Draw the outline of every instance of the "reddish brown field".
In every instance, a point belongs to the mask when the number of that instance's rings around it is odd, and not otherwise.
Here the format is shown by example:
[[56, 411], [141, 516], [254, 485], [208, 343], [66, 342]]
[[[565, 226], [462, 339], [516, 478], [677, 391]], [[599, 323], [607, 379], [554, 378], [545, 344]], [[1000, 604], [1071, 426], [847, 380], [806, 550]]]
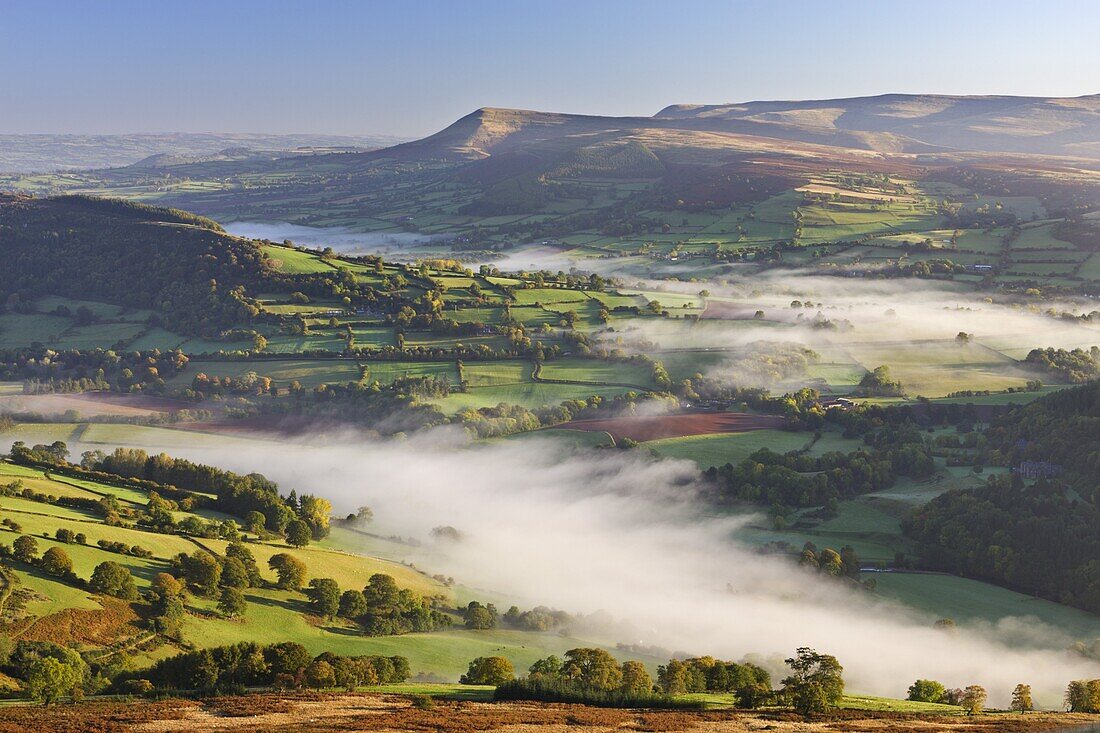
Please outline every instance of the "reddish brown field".
[[781, 713], [648, 711], [604, 709], [572, 705], [533, 703], [480, 703], [437, 700], [418, 709], [405, 696], [373, 694], [273, 693], [207, 700], [101, 701], [45, 707], [26, 705], [0, 709], [0, 733], [78, 733], [132, 733], [244, 731], [251, 733], [333, 733], [351, 731], [391, 731], [395, 733], [472, 733], [483, 730], [504, 733], [607, 733], [614, 731], [696, 731], [700, 733], [739, 733], [768, 730], [784, 733], [941, 733], [952, 730], [973, 733], [1028, 733], [1096, 723], [1100, 716], [1058, 713], [984, 715], [972, 717], [921, 717], [916, 715], [843, 711], [812, 721]]
[[563, 429], [606, 432], [612, 435], [616, 441], [627, 438], [640, 442], [665, 438], [720, 433], [735, 433], [755, 430], [780, 428], [783, 424], [783, 417], [729, 412], [709, 412], [654, 416], [634, 416], [572, 421], [556, 426]]
[[751, 320], [757, 308], [747, 304], [708, 300], [700, 317], [704, 319], [729, 320]]

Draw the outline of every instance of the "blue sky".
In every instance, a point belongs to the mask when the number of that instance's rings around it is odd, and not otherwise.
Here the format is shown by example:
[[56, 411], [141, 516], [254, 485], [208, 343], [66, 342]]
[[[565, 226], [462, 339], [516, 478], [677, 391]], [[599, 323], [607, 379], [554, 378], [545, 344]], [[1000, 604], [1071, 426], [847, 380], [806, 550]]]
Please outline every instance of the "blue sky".
[[954, 2], [678, 0], [674, 2], [587, 0], [444, 2], [440, 0], [290, 2], [283, 0], [0, 0], [0, 132], [143, 132], [188, 131], [421, 135], [437, 130], [480, 105], [611, 115], [650, 115], [667, 104], [847, 96], [899, 92], [1073, 95], [1100, 93], [1100, 2], [1035, 2], [958, 0]]

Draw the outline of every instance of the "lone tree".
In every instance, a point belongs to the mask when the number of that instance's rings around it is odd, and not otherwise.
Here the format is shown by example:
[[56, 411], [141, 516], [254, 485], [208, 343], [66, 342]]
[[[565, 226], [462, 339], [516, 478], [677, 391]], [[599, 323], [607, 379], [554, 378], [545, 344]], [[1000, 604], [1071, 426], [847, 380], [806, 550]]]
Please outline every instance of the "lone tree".
[[977, 685], [971, 685], [965, 688], [960, 704], [966, 710], [968, 715], [980, 714], [983, 710], [988, 694], [984, 687]]
[[32, 563], [37, 559], [38, 553], [38, 544], [34, 537], [27, 535], [22, 535], [14, 541], [12, 548], [14, 558], [25, 563]]
[[498, 656], [492, 657], [479, 657], [470, 662], [467, 673], [460, 678], [460, 684], [477, 685], [500, 685], [515, 679], [513, 664], [506, 658]]
[[1033, 705], [1030, 685], [1020, 683], [1016, 686], [1013, 692], [1010, 707], [1011, 710], [1023, 713], [1033, 710]]
[[943, 684], [933, 680], [917, 680], [908, 689], [908, 693], [907, 700], [912, 701], [932, 703], [940, 702], [944, 697], [946, 690]]
[[89, 669], [81, 657], [74, 650], [58, 647], [49, 652], [32, 660], [27, 666], [25, 694], [28, 698], [48, 705], [67, 695], [77, 699], [83, 692], [83, 685]]
[[651, 677], [642, 662], [630, 660], [623, 663], [622, 668], [622, 676], [621, 691], [630, 695], [644, 696], [653, 693], [653, 682]]
[[362, 591], [353, 589], [342, 592], [339, 603], [338, 615], [343, 618], [352, 619], [356, 619], [364, 614], [368, 611], [368, 607], [366, 599]]
[[795, 711], [803, 715], [822, 713], [839, 703], [844, 691], [843, 668], [834, 656], [821, 654], [812, 649], [803, 647], [797, 650], [795, 657], [784, 660], [794, 673], [782, 681], [784, 694], [788, 696]]
[[483, 605], [476, 601], [471, 601], [463, 613], [465, 628], [476, 630], [485, 630], [494, 628], [497, 624], [498, 616], [495, 606], [493, 604]]
[[286, 531], [286, 540], [288, 544], [294, 547], [303, 547], [309, 544], [312, 537], [312, 532], [310, 526], [305, 522], [301, 520], [294, 520], [288, 524]]
[[278, 586], [283, 589], [299, 590], [305, 582], [307, 571], [306, 565], [293, 556], [286, 553], [279, 553], [269, 558], [268, 565], [275, 572], [278, 578]]
[[136, 600], [138, 595], [134, 581], [129, 569], [122, 565], [113, 561], [105, 561], [96, 566], [89, 582], [89, 586], [92, 591], [100, 594], [113, 596], [125, 600]]
[[562, 678], [589, 690], [612, 691], [621, 687], [623, 680], [623, 670], [612, 655], [603, 649], [591, 648], [577, 648], [566, 651], [562, 672]]
[[72, 573], [73, 564], [71, 559], [67, 553], [59, 547], [52, 547], [43, 554], [40, 565], [44, 572], [56, 577], [64, 577]]
[[338, 582], [330, 578], [313, 578], [305, 592], [309, 599], [310, 608], [314, 615], [329, 619], [337, 615], [340, 609], [341, 593]]
[[226, 586], [222, 590], [219, 602], [217, 607], [220, 613], [229, 618], [235, 618], [241, 616], [246, 609], [247, 603], [243, 591], [238, 588]]

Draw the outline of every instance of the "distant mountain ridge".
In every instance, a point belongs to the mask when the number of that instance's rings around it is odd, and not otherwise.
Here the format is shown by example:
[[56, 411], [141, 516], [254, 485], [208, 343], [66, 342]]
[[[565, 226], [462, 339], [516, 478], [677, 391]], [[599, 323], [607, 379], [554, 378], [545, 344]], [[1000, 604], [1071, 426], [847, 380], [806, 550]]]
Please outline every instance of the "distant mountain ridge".
[[163, 164], [183, 164], [200, 161], [221, 151], [244, 148], [268, 151], [293, 151], [300, 148], [349, 148], [372, 149], [397, 144], [402, 138], [386, 136], [349, 136], [312, 134], [214, 133], [88, 134], [0, 134], [0, 173], [31, 173], [61, 170], [96, 169], [125, 167], [159, 155]]
[[847, 133], [874, 136], [889, 135], [903, 147], [899, 152], [922, 152], [927, 148], [988, 152], [1001, 152], [1100, 157], [1100, 94], [1070, 98], [1050, 97], [982, 96], [890, 94], [870, 97], [803, 101], [763, 101], [718, 105], [672, 105], [655, 114], [655, 119], [705, 121], [726, 123], [731, 131], [805, 140], [814, 135]]
[[665, 108], [652, 117], [609, 117], [487, 107], [474, 111], [433, 135], [372, 153], [371, 157], [415, 158], [424, 157], [458, 160], [478, 159], [503, 152], [555, 148], [554, 141], [572, 140], [571, 145], [590, 137], [596, 139], [645, 130], [675, 130], [691, 133], [733, 134], [891, 154], [904, 153], [968, 152], [1017, 153], [1100, 158], [1100, 95], [1066, 98], [887, 94], [873, 97], [801, 101], [762, 101], [717, 105], [676, 104]]

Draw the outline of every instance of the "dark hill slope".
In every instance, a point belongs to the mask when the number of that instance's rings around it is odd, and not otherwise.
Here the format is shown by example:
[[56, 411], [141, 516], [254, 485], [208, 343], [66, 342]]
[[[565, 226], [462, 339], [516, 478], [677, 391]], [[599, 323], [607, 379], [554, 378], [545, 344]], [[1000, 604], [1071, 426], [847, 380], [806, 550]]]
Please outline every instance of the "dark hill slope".
[[15, 196], [0, 196], [0, 254], [5, 266], [0, 267], [0, 303], [15, 308], [33, 298], [47, 294], [105, 302], [156, 311], [166, 326], [184, 333], [211, 333], [227, 326], [249, 320], [256, 313], [241, 289], [259, 285], [271, 274], [263, 252], [253, 243], [225, 234], [215, 222], [184, 212], [118, 201], [77, 196], [44, 199]]

